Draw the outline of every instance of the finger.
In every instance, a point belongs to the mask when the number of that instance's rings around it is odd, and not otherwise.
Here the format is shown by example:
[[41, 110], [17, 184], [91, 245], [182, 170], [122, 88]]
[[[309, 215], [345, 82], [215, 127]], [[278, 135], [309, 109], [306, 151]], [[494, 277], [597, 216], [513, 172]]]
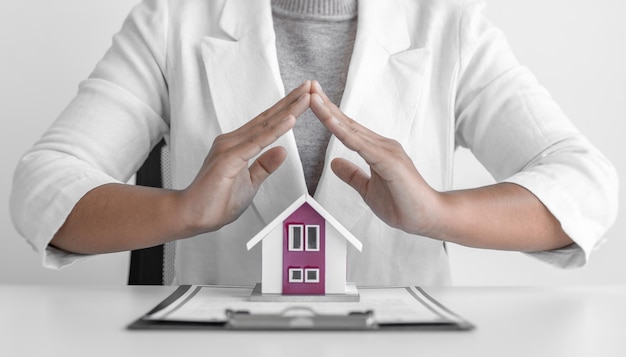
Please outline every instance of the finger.
[[231, 150], [237, 153], [238, 157], [247, 161], [251, 159], [257, 155], [268, 146], [272, 144], [288, 131], [292, 129], [295, 124], [296, 120], [293, 115], [289, 115], [282, 120], [282, 121], [275, 123], [271, 126], [268, 126], [251, 133], [237, 143]]
[[281, 121], [288, 116], [291, 115], [297, 118], [300, 115], [310, 107], [310, 94], [308, 93], [304, 93], [295, 100], [281, 110], [274, 113], [270, 116], [266, 116], [261, 121], [259, 117], [254, 119], [237, 130], [237, 136], [245, 138], [251, 135], [257, 135], [259, 131], [270, 129], [276, 127], [276, 123]]
[[310, 106], [310, 94], [307, 92], [299, 97], [297, 101], [292, 103], [285, 109], [277, 113], [273, 117], [259, 125], [251, 127], [244, 133], [237, 137], [238, 141], [237, 145], [247, 148], [252, 151], [247, 151], [251, 158], [257, 154], [266, 147], [273, 143], [288, 131], [295, 125], [296, 116], [304, 112]]
[[307, 92], [300, 96], [297, 101], [292, 103], [282, 111], [278, 112], [271, 118], [259, 125], [253, 126], [245, 126], [238, 129], [236, 133], [230, 133], [230, 135], [223, 135], [220, 139], [221, 152], [229, 152], [238, 158], [246, 161], [251, 159], [287, 132], [292, 129], [295, 124], [295, 115], [292, 113], [302, 113], [309, 107], [310, 99], [310, 94]]
[[357, 166], [349, 161], [341, 158], [336, 158], [331, 163], [331, 167], [334, 173], [343, 181], [352, 187], [365, 199], [366, 192], [370, 177]]
[[[371, 140], [377, 140], [383, 137], [361, 125], [356, 121], [347, 116], [331, 101], [322, 89], [318, 81], [313, 81], [311, 85], [312, 103], [311, 101], [312, 110], [314, 105], [318, 104], [322, 104], [326, 106], [335, 119], [337, 119], [338, 123], [348, 126], [355, 126], [355, 131], [363, 135], [368, 135]], [[317, 94], [321, 98], [314, 97], [313, 94]]]
[[378, 149], [381, 140], [378, 135], [371, 135], [369, 131], [362, 126], [347, 117], [342, 113], [335, 115], [317, 93], [313, 93], [311, 100], [311, 108], [315, 114], [328, 130], [333, 134], [348, 148], [356, 152], [370, 165], [375, 165], [383, 159], [381, 150]]
[[277, 147], [269, 150], [260, 156], [249, 168], [250, 176], [252, 184], [256, 191], [264, 181], [275, 171], [279, 168], [281, 164], [285, 161], [287, 154], [286, 150], [282, 147]]
[[[293, 90], [286, 96], [269, 108], [251, 120], [235, 131], [236, 132], [244, 132], [253, 127], [267, 125], [270, 120], [275, 119], [278, 114], [285, 111], [291, 111], [290, 113], [297, 117], [303, 113], [308, 107], [308, 103], [304, 108], [301, 106], [293, 106], [305, 97], [310, 98], [306, 95], [309, 95], [311, 86], [311, 81], [307, 80], [298, 87]], [[284, 118], [286, 114], [284, 115], [279, 115], [280, 119]]]

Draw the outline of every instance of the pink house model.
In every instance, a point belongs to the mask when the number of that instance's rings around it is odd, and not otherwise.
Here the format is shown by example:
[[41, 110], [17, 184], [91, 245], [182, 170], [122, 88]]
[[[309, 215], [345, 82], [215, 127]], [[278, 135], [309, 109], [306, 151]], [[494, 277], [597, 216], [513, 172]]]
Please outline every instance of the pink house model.
[[346, 282], [346, 262], [348, 242], [358, 250], [362, 251], [362, 243], [358, 240], [309, 195], [305, 194], [299, 198], [247, 243], [247, 250], [251, 249], [262, 241], [262, 281], [253, 294], [274, 297], [280, 296], [337, 297], [340, 301], [342, 296], [359, 298], [355, 286]]

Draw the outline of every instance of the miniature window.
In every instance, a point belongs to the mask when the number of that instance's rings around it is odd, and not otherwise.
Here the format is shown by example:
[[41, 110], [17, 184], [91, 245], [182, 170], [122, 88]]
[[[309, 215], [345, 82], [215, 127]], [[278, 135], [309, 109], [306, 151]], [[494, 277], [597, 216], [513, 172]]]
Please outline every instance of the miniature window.
[[320, 249], [319, 245], [320, 241], [320, 227], [317, 225], [306, 225], [306, 251], [319, 251]]
[[303, 225], [289, 225], [289, 240], [288, 251], [303, 251]]
[[294, 283], [303, 282], [303, 269], [295, 268], [290, 268], [289, 271], [289, 281], [290, 283]]
[[305, 282], [308, 283], [318, 283], [319, 281], [319, 269], [315, 268], [310, 268], [312, 269], [305, 269]]

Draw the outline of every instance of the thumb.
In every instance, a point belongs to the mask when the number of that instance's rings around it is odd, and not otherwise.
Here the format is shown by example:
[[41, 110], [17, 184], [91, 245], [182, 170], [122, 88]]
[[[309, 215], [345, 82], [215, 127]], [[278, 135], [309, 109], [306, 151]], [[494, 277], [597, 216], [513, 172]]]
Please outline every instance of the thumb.
[[364, 198], [365, 198], [370, 177], [356, 165], [349, 161], [342, 158], [336, 158], [331, 163], [331, 167], [334, 173], [343, 181], [352, 187]]
[[285, 160], [287, 156], [286, 150], [282, 147], [276, 147], [267, 151], [257, 158], [249, 168], [251, 183], [256, 191], [264, 181], [275, 171], [276, 171]]

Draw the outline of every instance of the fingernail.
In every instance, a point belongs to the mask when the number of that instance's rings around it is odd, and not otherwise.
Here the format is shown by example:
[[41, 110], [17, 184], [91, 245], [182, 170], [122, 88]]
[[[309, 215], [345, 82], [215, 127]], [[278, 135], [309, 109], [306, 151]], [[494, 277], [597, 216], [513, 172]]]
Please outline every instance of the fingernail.
[[320, 91], [321, 92], [323, 92], [323, 90], [319, 82], [317, 81], [316, 80], [314, 84], [316, 88], [316, 89]]
[[301, 88], [305, 86], [310, 81], [308, 80], [304, 81], [298, 88]]

